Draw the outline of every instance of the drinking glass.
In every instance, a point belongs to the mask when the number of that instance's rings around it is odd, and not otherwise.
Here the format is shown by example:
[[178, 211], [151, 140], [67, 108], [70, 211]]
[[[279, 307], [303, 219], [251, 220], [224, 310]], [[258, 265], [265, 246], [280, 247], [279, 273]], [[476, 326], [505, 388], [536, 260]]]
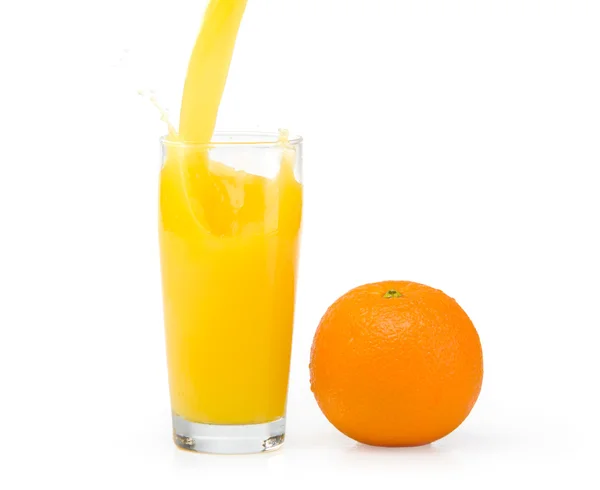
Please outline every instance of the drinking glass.
[[212, 453], [250, 453], [272, 450], [282, 445], [285, 435], [285, 418], [291, 349], [302, 202], [301, 166], [302, 158], [302, 138], [281, 138], [276, 133], [217, 133], [210, 144], [196, 144], [173, 141], [167, 137], [161, 139], [162, 155], [159, 200], [159, 231], [165, 328], [174, 443], [182, 449]]

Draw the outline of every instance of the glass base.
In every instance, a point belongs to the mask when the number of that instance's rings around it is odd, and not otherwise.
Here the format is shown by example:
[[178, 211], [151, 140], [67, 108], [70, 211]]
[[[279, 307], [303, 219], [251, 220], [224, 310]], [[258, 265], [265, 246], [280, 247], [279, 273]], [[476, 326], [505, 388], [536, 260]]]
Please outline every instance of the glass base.
[[236, 425], [221, 425], [196, 423], [188, 421], [173, 413], [173, 441], [179, 448], [199, 452], [222, 454], [241, 454], [256, 453], [274, 450], [282, 446], [285, 436], [285, 417], [264, 424]]

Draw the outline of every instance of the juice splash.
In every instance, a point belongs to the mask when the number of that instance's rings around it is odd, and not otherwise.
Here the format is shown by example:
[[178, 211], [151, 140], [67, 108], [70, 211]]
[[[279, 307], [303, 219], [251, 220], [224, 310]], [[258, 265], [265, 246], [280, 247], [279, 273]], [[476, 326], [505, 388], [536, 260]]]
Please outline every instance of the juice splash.
[[[280, 163], [276, 176], [257, 175], [229, 166], [227, 146], [215, 147], [210, 145], [238, 31], [247, 0], [211, 0], [190, 61], [182, 103], [179, 133], [169, 135], [165, 142], [165, 160], [161, 170], [159, 228], [169, 380], [173, 413], [191, 422], [211, 424], [254, 424], [274, 421], [284, 416], [291, 347], [296, 269], [302, 202], [302, 187], [295, 177], [294, 168], [297, 156], [285, 133], [263, 151], [275, 152]], [[218, 149], [221, 162], [212, 159]]]
[[171, 124], [167, 110], [162, 107], [157, 100], [156, 95], [153, 91], [149, 90], [138, 89], [137, 94], [147, 99], [159, 112], [160, 116], [160, 120], [167, 125], [169, 139], [174, 141], [178, 139], [177, 133], [173, 125]]

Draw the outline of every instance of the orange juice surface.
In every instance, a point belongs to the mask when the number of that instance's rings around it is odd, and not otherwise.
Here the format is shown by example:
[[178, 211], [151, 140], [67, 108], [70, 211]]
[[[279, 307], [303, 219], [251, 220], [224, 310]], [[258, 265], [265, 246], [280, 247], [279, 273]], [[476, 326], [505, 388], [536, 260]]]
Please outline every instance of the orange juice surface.
[[215, 161], [210, 145], [217, 114], [246, 0], [211, 0], [189, 65], [182, 104], [179, 134], [170, 136], [165, 143], [165, 158], [160, 177], [160, 214], [159, 225], [169, 380], [173, 412], [191, 422], [218, 424], [246, 424], [270, 422], [284, 416], [291, 347], [297, 254], [303, 190], [294, 173], [295, 150], [284, 141], [269, 148], [277, 154], [278, 170], [273, 176], [258, 175], [234, 168], [227, 160]]

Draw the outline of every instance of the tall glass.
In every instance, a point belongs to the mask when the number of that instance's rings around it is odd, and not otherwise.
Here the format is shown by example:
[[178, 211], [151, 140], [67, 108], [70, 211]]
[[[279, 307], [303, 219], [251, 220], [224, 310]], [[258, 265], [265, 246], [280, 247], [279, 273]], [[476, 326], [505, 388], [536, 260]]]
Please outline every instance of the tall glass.
[[302, 155], [302, 138], [279, 139], [278, 134], [256, 133], [222, 133], [215, 136], [213, 144], [199, 145], [162, 140], [162, 166], [160, 174], [159, 227], [165, 327], [174, 441], [180, 448], [211, 453], [251, 453], [274, 449], [283, 444], [294, 310], [296, 275], [302, 207], [301, 165]]

